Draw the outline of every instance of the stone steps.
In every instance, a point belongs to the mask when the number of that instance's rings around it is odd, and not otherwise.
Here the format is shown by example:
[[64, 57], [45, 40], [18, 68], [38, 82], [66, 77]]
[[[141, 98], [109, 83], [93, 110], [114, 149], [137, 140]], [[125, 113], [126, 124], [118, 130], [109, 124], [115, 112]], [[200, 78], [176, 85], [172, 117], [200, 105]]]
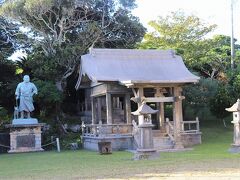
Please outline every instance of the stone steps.
[[153, 130], [153, 137], [164, 137], [168, 136], [166, 132], [167, 131], [159, 130]]
[[156, 136], [158, 137], [153, 137], [153, 140], [154, 148], [158, 150], [169, 149], [173, 149], [174, 145], [173, 141], [169, 138], [171, 137], [160, 136]]

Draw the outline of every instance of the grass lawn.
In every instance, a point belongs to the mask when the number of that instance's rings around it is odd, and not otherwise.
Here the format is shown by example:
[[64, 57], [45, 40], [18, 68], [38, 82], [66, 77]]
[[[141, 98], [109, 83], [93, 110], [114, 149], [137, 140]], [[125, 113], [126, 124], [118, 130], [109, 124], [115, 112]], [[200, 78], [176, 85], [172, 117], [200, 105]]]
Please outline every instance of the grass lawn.
[[203, 177], [216, 176], [224, 178], [230, 176], [237, 179], [240, 179], [240, 154], [230, 154], [227, 151], [232, 141], [232, 126], [225, 128], [220, 124], [216, 125], [215, 123], [207, 124], [203, 122], [202, 127], [203, 136], [202, 137], [203, 144], [194, 147], [194, 150], [190, 151], [173, 153], [161, 153], [159, 159], [153, 160], [149, 160], [135, 161], [131, 160], [133, 154], [126, 152], [115, 152], [111, 155], [100, 155], [97, 153], [83, 150], [75, 151], [67, 151], [59, 153], [55, 152], [32, 153], [16, 154], [0, 154], [0, 179], [59, 179], [63, 180], [68, 179], [109, 179], [114, 178], [121, 179], [144, 179], [148, 178], [155, 179], [173, 179], [185, 176]]

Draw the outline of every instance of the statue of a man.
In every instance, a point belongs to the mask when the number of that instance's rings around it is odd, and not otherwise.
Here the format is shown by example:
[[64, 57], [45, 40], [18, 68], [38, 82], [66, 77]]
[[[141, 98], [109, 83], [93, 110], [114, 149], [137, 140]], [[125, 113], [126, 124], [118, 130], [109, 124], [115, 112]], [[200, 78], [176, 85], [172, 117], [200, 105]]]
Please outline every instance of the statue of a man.
[[32, 83], [30, 81], [30, 77], [27, 75], [26, 74], [23, 78], [23, 82], [19, 83], [17, 87], [15, 92], [16, 98], [16, 100], [20, 99], [19, 109], [18, 109], [21, 114], [21, 118], [24, 118], [24, 112], [28, 113], [27, 114], [27, 118], [30, 118], [30, 114], [34, 109], [33, 102], [33, 98], [32, 98], [35, 93], [36, 95], [38, 91], [37, 90], [36, 86]]

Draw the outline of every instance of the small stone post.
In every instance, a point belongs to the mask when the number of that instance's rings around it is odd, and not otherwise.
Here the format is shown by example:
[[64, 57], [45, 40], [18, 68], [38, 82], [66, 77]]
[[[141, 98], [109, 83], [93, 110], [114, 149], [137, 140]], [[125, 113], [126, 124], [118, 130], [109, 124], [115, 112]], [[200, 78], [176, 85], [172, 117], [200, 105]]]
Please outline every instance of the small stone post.
[[230, 153], [240, 153], [240, 99], [238, 99], [236, 103], [231, 107], [230, 108], [226, 108], [226, 111], [233, 112], [233, 121], [231, 121], [234, 125], [234, 129], [233, 144], [232, 144], [230, 149], [229, 150]]

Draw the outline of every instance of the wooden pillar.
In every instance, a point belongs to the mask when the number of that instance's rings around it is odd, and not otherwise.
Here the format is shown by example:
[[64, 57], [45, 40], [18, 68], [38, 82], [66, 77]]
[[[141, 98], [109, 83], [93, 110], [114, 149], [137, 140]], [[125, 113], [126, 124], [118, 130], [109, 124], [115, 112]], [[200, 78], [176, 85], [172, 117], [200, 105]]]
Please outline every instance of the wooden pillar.
[[102, 121], [102, 111], [101, 108], [102, 110], [101, 97], [98, 97], [97, 100], [97, 116], [98, 122]]
[[95, 99], [94, 97], [91, 97], [91, 101], [92, 115], [92, 124], [96, 124], [96, 112]]
[[[160, 107], [160, 103], [158, 102], [156, 102], [156, 110], [158, 110], [158, 112], [156, 113], [159, 126], [159, 131], [161, 126], [161, 122], [160, 115], [161, 117]], [[156, 96], [155, 95], [155, 97], [156, 97]]]
[[112, 124], [112, 97], [110, 93], [106, 93], [106, 109], [107, 113], [106, 111], [107, 115], [107, 124]]
[[157, 109], [158, 110], [159, 110], [157, 113], [157, 118], [159, 121], [159, 127], [160, 125], [159, 129], [162, 125], [163, 127], [165, 117], [164, 114], [164, 102], [159, 102], [161, 103], [156, 103], [157, 107], [156, 105]]
[[182, 99], [180, 98], [182, 90], [182, 88], [180, 87], [174, 87], [173, 94], [174, 92], [175, 101], [173, 105], [173, 113], [174, 129], [174, 134], [175, 144], [175, 148], [184, 148], [181, 141], [181, 125], [183, 120], [182, 109]]
[[163, 126], [165, 117], [164, 114], [165, 114], [164, 109], [164, 102], [161, 102], [160, 105], [160, 113], [159, 120], [160, 126]]
[[[138, 89], [138, 93], [137, 94], [139, 98], [140, 96], [140, 98], [144, 96], [144, 91], [143, 87], [139, 87]], [[139, 115], [138, 118], [138, 123], [141, 124], [144, 122], [144, 118], [143, 115]], [[138, 102], [138, 109], [142, 104], [142, 102]]]
[[130, 98], [130, 94], [126, 94], [125, 97], [125, 110], [126, 114], [125, 112], [126, 116], [127, 124], [131, 124], [132, 123], [131, 118], [131, 105]]
[[[157, 114], [157, 117], [159, 121], [159, 125], [160, 127], [163, 126], [164, 120], [165, 119], [164, 114], [164, 102], [159, 102], [161, 103], [157, 103], [157, 110], [159, 110]], [[164, 89], [160, 88], [156, 88], [155, 98], [156, 97], [166, 97], [163, 95]]]
[[[139, 87], [138, 89], [138, 93], [137, 94], [139, 98], [140, 96], [140, 98], [144, 96], [144, 91], [143, 87]], [[138, 104], [138, 109], [142, 104], [140, 101]]]

